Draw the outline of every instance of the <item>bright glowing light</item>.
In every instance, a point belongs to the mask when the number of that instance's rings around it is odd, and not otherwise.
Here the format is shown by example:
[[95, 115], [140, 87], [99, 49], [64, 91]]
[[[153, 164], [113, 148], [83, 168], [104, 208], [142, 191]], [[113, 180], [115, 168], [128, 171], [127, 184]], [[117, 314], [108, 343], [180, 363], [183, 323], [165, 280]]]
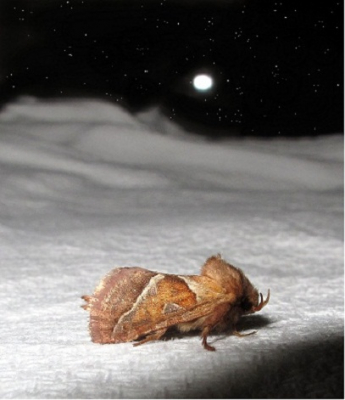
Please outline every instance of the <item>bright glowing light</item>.
[[213, 85], [213, 79], [208, 75], [204, 74], [200, 74], [200, 75], [195, 76], [193, 80], [193, 84], [194, 88], [200, 91], [205, 91], [210, 89]]

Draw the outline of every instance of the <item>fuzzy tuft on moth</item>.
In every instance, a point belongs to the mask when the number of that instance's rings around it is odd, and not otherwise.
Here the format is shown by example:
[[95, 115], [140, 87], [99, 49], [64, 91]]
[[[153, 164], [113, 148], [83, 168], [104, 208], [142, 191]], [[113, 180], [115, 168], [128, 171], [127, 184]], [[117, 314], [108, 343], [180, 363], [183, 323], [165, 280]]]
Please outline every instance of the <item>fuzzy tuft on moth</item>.
[[129, 342], [136, 341], [135, 346], [154, 340], [158, 340], [166, 333], [169, 328], [177, 328], [181, 333], [196, 330], [201, 331], [202, 345], [206, 350], [215, 351], [214, 347], [208, 344], [207, 337], [213, 331], [225, 331], [230, 329], [234, 335], [243, 337], [254, 333], [242, 334], [236, 330], [236, 326], [241, 316], [258, 312], [270, 301], [270, 289], [265, 300], [240, 269], [228, 263], [218, 254], [207, 259], [201, 270], [201, 275], [176, 275], [159, 273], [138, 267], [121, 267], [111, 270], [100, 282], [91, 296], [81, 296], [87, 302], [81, 307], [90, 312], [89, 328], [92, 341], [100, 344]]

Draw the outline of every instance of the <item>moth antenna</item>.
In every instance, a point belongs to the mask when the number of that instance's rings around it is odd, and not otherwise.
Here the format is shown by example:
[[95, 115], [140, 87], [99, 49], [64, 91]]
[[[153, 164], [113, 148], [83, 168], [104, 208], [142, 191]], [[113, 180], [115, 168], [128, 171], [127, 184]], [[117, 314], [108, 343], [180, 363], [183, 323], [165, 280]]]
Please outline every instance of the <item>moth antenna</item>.
[[269, 301], [270, 297], [270, 289], [268, 289], [268, 293], [266, 298], [264, 302], [262, 293], [260, 293], [260, 302], [257, 307], [254, 308], [254, 312], [260, 311]]

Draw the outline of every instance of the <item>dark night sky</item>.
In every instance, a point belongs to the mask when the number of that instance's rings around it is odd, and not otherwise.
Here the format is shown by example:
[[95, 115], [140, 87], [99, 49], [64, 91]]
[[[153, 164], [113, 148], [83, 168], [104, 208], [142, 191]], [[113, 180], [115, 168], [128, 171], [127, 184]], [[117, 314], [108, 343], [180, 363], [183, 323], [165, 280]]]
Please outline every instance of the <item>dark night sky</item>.
[[[134, 111], [158, 104], [168, 118], [176, 120], [188, 128], [205, 131], [214, 136], [231, 134], [234, 130], [245, 135], [284, 135], [291, 136], [338, 132], [343, 131], [343, 5], [341, 1], [330, 0], [326, 2], [298, 1], [293, 0], [199, 1], [63, 0], [0, 0], [0, 52], [0, 99], [3, 104], [17, 95], [27, 94], [44, 97], [89, 96], [108, 99]], [[206, 73], [213, 77], [214, 85], [210, 90], [200, 92], [194, 89], [191, 82], [197, 73]]]

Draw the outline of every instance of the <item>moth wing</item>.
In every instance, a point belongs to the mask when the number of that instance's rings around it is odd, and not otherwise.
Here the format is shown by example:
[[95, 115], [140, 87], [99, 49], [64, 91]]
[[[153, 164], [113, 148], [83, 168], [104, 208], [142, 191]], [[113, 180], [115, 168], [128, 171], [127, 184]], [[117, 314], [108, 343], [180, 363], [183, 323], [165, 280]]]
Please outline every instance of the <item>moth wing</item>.
[[[136, 301], [138, 295], [147, 285], [152, 277], [156, 275], [157, 273], [138, 267], [120, 267], [112, 270], [104, 277], [96, 288], [93, 296], [82, 296], [86, 303], [83, 308], [90, 312], [90, 317], [89, 328], [92, 341], [98, 343], [113, 343], [112, 334], [114, 327], [118, 322], [119, 318], [130, 309], [132, 304]], [[131, 285], [136, 290], [130, 290]]]
[[137, 299], [130, 310], [122, 315], [115, 326], [112, 334], [112, 338], [115, 343], [132, 341], [142, 336], [151, 334], [159, 330], [166, 329], [174, 325], [181, 323], [189, 322], [208, 315], [212, 313], [219, 304], [232, 301], [228, 294], [225, 294], [222, 288], [208, 277], [196, 276], [182, 276], [157, 274], [153, 277]]

